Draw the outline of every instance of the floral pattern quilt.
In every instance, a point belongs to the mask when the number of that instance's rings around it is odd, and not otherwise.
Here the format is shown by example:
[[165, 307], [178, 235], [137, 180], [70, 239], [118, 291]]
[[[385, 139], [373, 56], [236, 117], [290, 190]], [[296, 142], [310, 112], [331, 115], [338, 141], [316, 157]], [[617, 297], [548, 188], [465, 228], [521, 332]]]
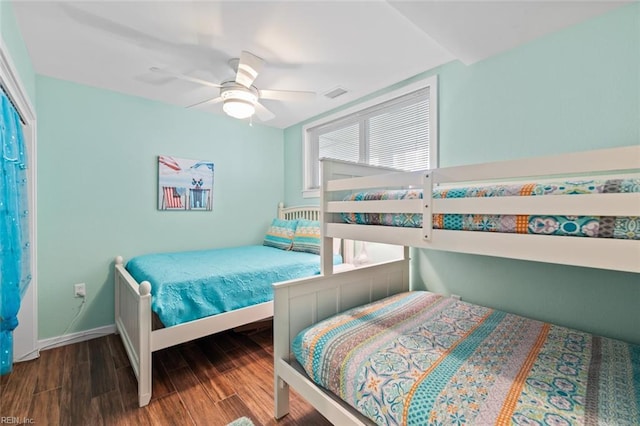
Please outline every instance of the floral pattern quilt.
[[410, 292], [396, 295], [337, 315], [312, 326], [298, 335], [292, 345], [294, 354], [313, 381], [332, 392], [378, 425], [478, 425], [501, 424], [536, 425], [640, 425], [640, 346], [594, 335], [455, 300], [428, 292]]
[[[640, 239], [640, 217], [541, 215], [515, 215], [469, 214], [433, 214], [433, 228], [438, 229], [516, 233], [628, 239]], [[437, 199], [450, 198], [519, 196], [570, 195], [602, 193], [625, 193], [640, 192], [640, 178], [570, 181], [555, 183], [534, 183], [482, 186], [474, 186], [436, 190], [432, 196]], [[422, 214], [376, 213], [342, 213], [342, 218], [346, 223], [408, 227], [422, 227]], [[348, 196], [345, 200], [356, 201], [422, 198], [422, 190], [405, 190], [373, 191], [361, 192]]]
[[[147, 254], [132, 258], [126, 265], [127, 270], [138, 283], [148, 281], [151, 285], [152, 302], [151, 307], [165, 327], [169, 327], [202, 318], [269, 301], [273, 299], [272, 283], [316, 275], [320, 273], [320, 257], [314, 254], [290, 251], [262, 245], [229, 247], [206, 250]], [[341, 256], [335, 255], [334, 264], [342, 263]]]

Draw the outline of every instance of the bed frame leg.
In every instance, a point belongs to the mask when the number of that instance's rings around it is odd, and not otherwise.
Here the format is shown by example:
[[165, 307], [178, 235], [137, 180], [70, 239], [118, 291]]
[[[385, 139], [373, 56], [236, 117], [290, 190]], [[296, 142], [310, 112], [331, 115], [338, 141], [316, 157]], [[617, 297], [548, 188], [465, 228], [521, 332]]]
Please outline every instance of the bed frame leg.
[[142, 407], [148, 405], [150, 401], [152, 393], [152, 357], [151, 352], [148, 347], [140, 353], [138, 376], [138, 390], [139, 406]]
[[274, 406], [275, 412], [275, 418], [279, 419], [283, 417], [289, 413], [289, 385], [276, 374], [274, 383], [275, 387], [274, 393], [275, 397], [275, 402]]
[[139, 407], [143, 407], [149, 404], [151, 398], [151, 394], [152, 393], [148, 392], [147, 393], [139, 395]]
[[148, 405], [150, 401], [152, 393], [152, 360], [151, 337], [151, 306], [150, 308], [151, 296], [150, 294], [151, 288], [149, 281], [143, 281], [140, 285], [139, 289], [140, 293], [139, 320], [139, 367], [138, 388], [139, 406], [142, 407]]
[[152, 363], [150, 351], [145, 354], [141, 355], [138, 382], [138, 388], [139, 406], [143, 407], [149, 404], [151, 398], [152, 392]]

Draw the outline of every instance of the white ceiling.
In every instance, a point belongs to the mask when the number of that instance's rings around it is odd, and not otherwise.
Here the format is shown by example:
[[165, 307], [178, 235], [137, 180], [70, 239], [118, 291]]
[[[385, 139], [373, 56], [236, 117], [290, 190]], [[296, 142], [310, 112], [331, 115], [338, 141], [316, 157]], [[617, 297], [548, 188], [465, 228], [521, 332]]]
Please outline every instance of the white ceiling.
[[[267, 63], [253, 84], [260, 89], [276, 89], [315, 91], [318, 95], [312, 100], [289, 102], [270, 100], [261, 101], [277, 116], [264, 124], [280, 128], [287, 127], [437, 66], [456, 59], [471, 64], [541, 36], [606, 12], [629, 1], [519, 1], [381, 1], [209, 1], [99, 1], [63, 2], [22, 0], [13, 2], [16, 17], [36, 73], [185, 107], [218, 96], [219, 90], [150, 72], [150, 67], [157, 67], [218, 83], [235, 75], [227, 63], [244, 49], [264, 59]], [[322, 95], [337, 87], [345, 88], [349, 93], [330, 100]], [[215, 114], [222, 114], [221, 105], [198, 107]]]

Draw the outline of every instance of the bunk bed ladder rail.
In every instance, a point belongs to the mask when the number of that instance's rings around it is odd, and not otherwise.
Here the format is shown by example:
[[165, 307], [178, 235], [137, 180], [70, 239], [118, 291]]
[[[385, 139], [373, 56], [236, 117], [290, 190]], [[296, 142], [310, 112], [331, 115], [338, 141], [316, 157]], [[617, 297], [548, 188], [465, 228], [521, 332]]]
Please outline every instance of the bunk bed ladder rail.
[[423, 231], [422, 236], [425, 241], [429, 241], [432, 236], [432, 224], [433, 220], [432, 213], [432, 199], [433, 181], [432, 176], [433, 174], [431, 170], [425, 172], [422, 178], [423, 201], [422, 210], [422, 219], [423, 217], [422, 227]]

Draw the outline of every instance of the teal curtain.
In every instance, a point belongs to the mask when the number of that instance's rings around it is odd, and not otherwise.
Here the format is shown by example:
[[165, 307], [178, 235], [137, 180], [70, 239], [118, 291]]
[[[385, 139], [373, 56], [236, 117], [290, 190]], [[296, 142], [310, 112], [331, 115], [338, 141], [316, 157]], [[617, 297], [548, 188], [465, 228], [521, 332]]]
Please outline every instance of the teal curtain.
[[4, 92], [0, 90], [0, 241], [0, 376], [11, 372], [13, 363], [13, 331], [18, 325], [17, 315], [20, 307], [20, 301], [31, 279], [30, 270], [29, 223], [27, 173], [27, 158], [20, 117]]

